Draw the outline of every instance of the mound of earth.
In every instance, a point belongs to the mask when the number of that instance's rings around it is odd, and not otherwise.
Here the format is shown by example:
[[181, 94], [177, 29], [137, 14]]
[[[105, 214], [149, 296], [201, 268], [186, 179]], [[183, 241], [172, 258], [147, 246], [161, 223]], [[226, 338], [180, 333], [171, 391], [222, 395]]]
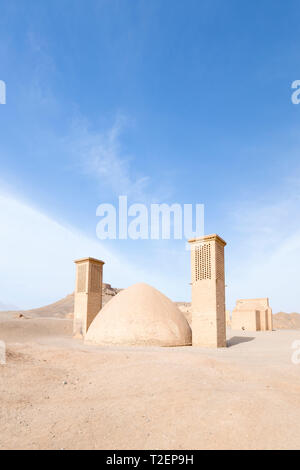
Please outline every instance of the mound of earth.
[[279, 313], [273, 315], [273, 328], [276, 329], [300, 329], [300, 314], [298, 313], [292, 313], [288, 314], [283, 312], [279, 312]]

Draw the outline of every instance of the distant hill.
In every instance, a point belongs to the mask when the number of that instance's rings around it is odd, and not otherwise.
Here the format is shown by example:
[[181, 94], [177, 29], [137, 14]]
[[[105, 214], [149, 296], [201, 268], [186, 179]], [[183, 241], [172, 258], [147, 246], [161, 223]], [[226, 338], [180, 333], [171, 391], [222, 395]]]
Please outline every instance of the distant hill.
[[[60, 300], [56, 302], [46, 306], [34, 309], [28, 310], [10, 310], [11, 312], [34, 318], [35, 317], [42, 317], [46, 318], [50, 317], [55, 318], [72, 318], [74, 310], [74, 293], [73, 293]], [[104, 305], [114, 296], [122, 289], [112, 288], [110, 284], [105, 284], [104, 282], [102, 294], [103, 296], [102, 300]]]
[[300, 314], [298, 313], [292, 313], [288, 314], [283, 312], [279, 312], [279, 313], [273, 315], [273, 328], [276, 329], [300, 329]]
[[10, 304], [6, 304], [0, 301], [0, 311], [6, 311], [13, 310], [17, 310], [18, 307], [15, 306]]
[[[72, 318], [74, 310], [74, 292], [64, 298], [47, 306], [29, 310], [19, 310], [12, 308], [2, 308], [2, 304], [0, 302], [0, 313], [7, 313], [7, 310], [18, 315], [24, 315], [25, 317], [38, 318]], [[280, 312], [273, 315], [273, 325], [274, 329], [300, 329], [300, 314], [296, 313], [286, 314], [288, 313]], [[113, 288], [110, 284], [104, 283], [103, 286], [103, 306], [115, 295], [123, 289]], [[192, 324], [191, 304], [187, 302], [175, 302], [185, 316], [190, 325]]]

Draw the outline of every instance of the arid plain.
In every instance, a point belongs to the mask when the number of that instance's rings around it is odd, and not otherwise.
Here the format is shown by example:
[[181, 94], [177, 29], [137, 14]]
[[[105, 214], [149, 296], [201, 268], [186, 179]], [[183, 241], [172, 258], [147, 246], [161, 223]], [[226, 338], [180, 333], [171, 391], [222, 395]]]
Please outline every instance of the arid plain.
[[[292, 362], [293, 342], [300, 339], [300, 330], [284, 328], [298, 327], [298, 316], [274, 315], [274, 332], [248, 332], [227, 330], [228, 348], [208, 349], [185, 347], [170, 348], [148, 347], [111, 347], [89, 346], [72, 338], [72, 320], [73, 296], [71, 295], [51, 306], [28, 312], [0, 312], [0, 338], [7, 343], [7, 364], [0, 366], [0, 449], [249, 449], [300, 449], [300, 366]], [[105, 284], [105, 303], [117, 292]], [[189, 304], [181, 304], [181, 308], [189, 319]]]

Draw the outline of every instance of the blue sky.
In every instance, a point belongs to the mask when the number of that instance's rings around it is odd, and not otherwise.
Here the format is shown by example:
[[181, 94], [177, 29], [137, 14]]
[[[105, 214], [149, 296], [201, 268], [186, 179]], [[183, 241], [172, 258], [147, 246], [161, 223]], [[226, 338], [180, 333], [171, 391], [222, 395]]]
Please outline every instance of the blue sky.
[[0, 255], [0, 302], [27, 308], [51, 302], [72, 291], [74, 284], [73, 258], [84, 256], [95, 256], [105, 261], [105, 280], [120, 288], [138, 281], [149, 282], [175, 300], [190, 300], [189, 256], [182, 241], [99, 241], [96, 237], [96, 207], [103, 202], [116, 204], [118, 195], [127, 193], [130, 202], [205, 203], [205, 232], [220, 234], [228, 243], [226, 250], [227, 299], [230, 309], [237, 298], [269, 296], [274, 310], [300, 311], [299, 287], [300, 241], [299, 197], [300, 193], [299, 145], [300, 141], [300, 107], [291, 103], [291, 83], [300, 78], [300, 2], [269, 0], [248, 2], [239, 0], [87, 0], [16, 1], [0, 2], [0, 77], [7, 85], [7, 105], [0, 105], [0, 206], [1, 210]]

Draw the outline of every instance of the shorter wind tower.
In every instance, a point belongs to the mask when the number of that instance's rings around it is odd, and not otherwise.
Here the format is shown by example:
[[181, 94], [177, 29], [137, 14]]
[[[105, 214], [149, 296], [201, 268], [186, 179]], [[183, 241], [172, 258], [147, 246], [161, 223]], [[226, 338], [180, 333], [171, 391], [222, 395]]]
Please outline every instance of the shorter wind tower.
[[226, 323], [225, 300], [225, 280], [224, 257], [224, 248], [227, 242], [215, 234], [189, 240], [191, 247], [192, 294], [192, 346], [221, 348], [226, 346]]
[[76, 267], [76, 283], [74, 305], [74, 315], [73, 332], [74, 336], [85, 336], [90, 325], [101, 309], [102, 307], [102, 296], [103, 274], [103, 261], [92, 258], [84, 258], [75, 261]]

